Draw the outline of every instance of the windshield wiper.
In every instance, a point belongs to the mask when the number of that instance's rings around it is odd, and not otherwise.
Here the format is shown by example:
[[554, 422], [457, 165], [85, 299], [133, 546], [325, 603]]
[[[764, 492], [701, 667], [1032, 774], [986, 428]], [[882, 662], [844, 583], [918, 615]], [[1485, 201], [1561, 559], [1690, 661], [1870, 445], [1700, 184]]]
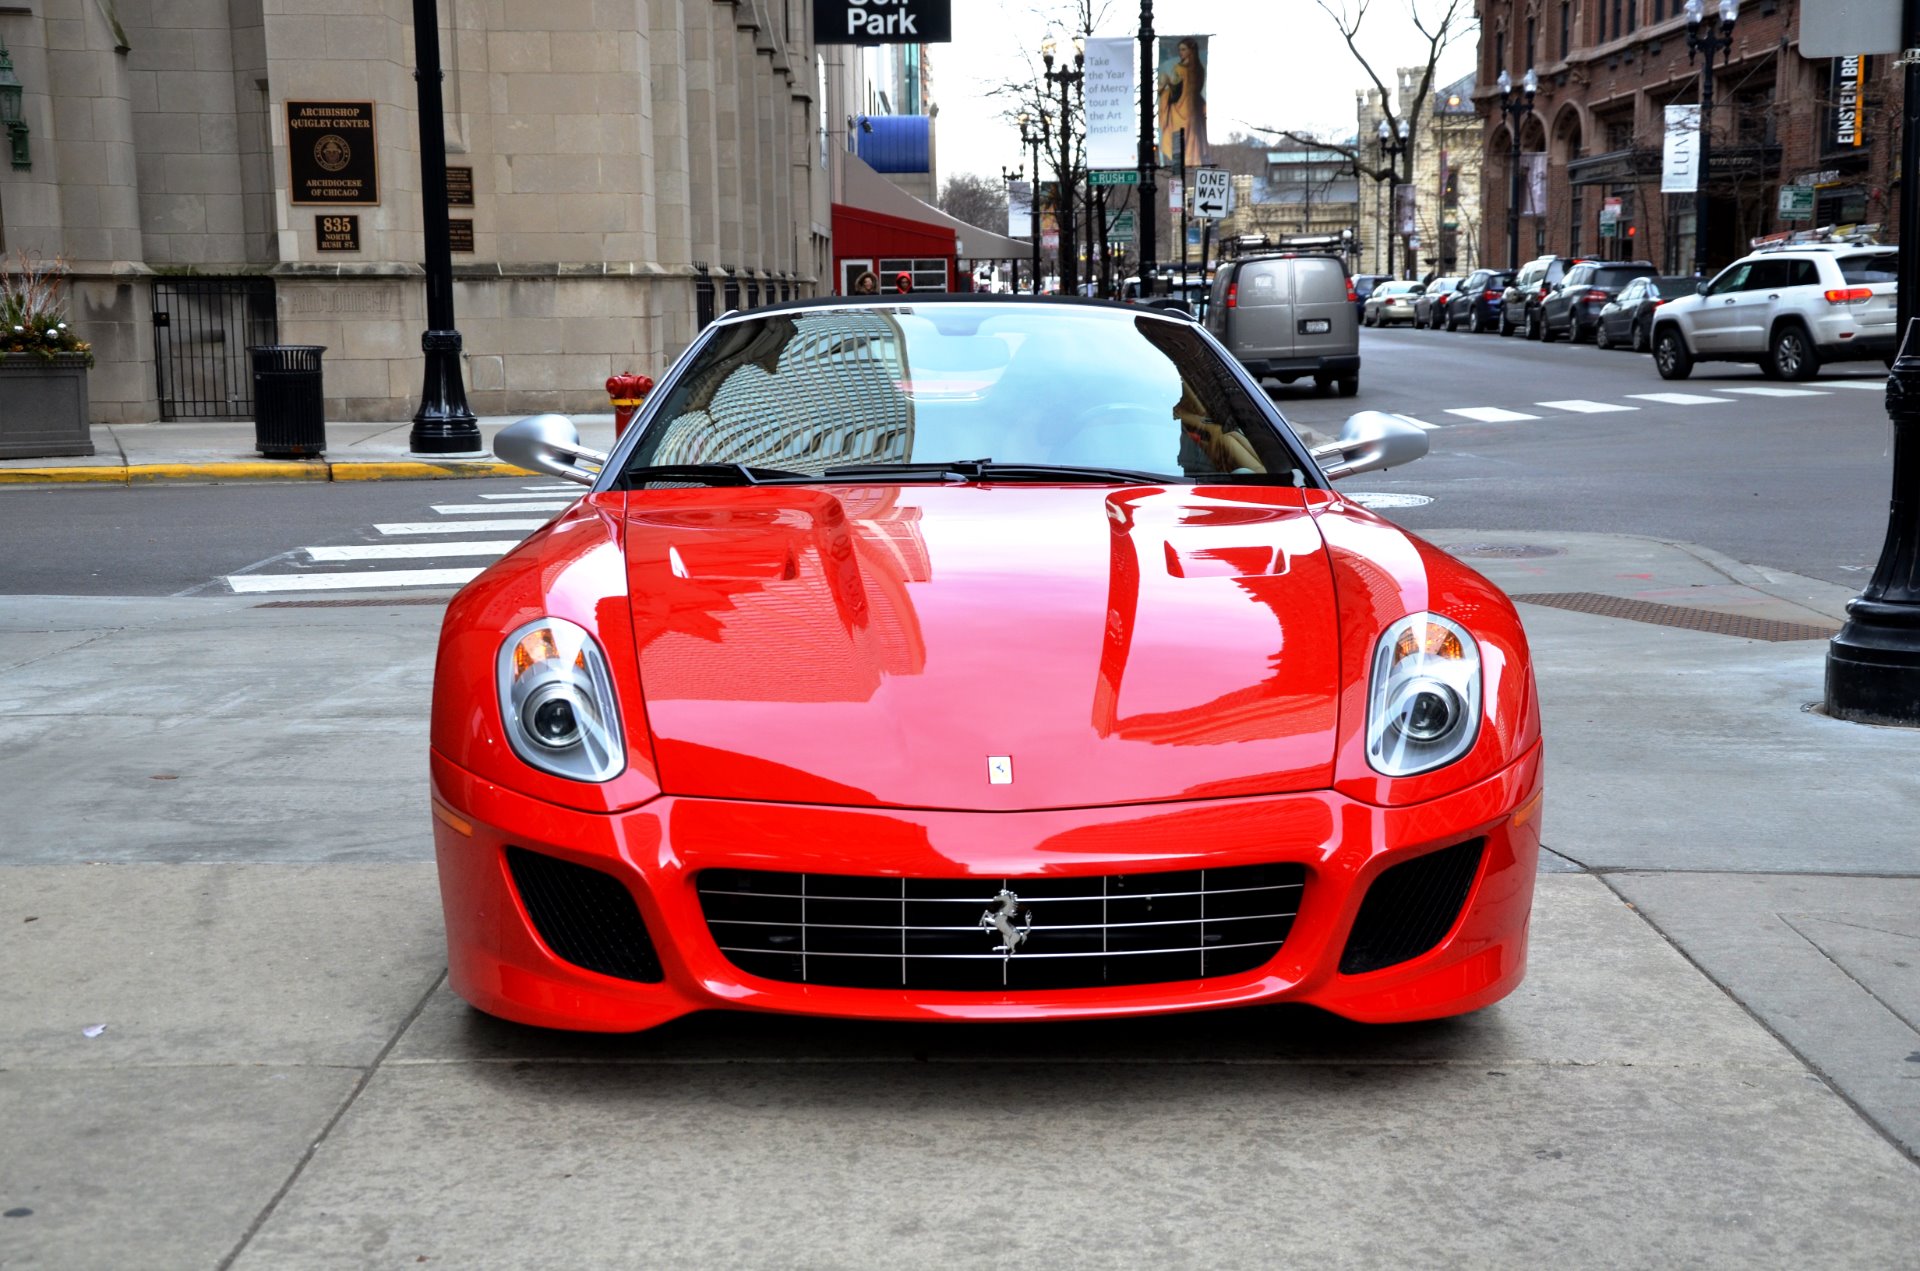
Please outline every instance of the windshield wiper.
[[622, 481], [636, 483], [657, 480], [691, 481], [711, 485], [755, 485], [778, 481], [815, 479], [804, 473], [772, 468], [752, 467], [738, 463], [685, 464], [646, 465], [628, 468], [622, 472]]
[[826, 479], [872, 477], [895, 479], [932, 479], [946, 481], [976, 481], [982, 479], [982, 470], [992, 465], [991, 458], [920, 463], [900, 462], [885, 462], [842, 465], [825, 469], [821, 476]]

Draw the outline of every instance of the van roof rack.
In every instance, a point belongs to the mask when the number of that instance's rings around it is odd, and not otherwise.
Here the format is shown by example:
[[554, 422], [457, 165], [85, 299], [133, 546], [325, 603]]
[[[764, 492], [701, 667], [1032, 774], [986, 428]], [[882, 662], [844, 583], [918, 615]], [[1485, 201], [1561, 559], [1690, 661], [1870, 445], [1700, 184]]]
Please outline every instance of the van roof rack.
[[1826, 247], [1877, 246], [1881, 223], [1854, 223], [1832, 225], [1800, 231], [1784, 231], [1750, 239], [1750, 250], [1758, 252]]

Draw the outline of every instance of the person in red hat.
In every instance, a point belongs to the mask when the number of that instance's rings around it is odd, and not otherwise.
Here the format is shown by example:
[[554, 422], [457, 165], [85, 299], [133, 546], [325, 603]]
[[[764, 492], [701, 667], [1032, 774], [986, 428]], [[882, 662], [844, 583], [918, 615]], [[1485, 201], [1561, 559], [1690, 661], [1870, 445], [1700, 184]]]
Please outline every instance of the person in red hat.
[[910, 293], [913, 289], [912, 276], [907, 272], [903, 271], [897, 274], [895, 284], [897, 293]]

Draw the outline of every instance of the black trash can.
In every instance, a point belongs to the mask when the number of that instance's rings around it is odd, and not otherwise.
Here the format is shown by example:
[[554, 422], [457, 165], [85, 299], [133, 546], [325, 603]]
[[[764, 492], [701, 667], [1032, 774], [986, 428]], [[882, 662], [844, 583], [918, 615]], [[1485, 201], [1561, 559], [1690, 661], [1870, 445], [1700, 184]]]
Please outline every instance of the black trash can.
[[249, 347], [253, 373], [254, 418], [258, 453], [271, 458], [307, 458], [320, 456], [325, 448], [322, 358], [326, 346], [267, 345]]

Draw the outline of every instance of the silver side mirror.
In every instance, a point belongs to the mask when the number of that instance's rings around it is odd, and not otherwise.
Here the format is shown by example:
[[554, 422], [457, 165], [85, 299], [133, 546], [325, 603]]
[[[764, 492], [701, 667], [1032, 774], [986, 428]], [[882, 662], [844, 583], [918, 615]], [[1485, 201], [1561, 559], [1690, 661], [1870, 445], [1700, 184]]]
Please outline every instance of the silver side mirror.
[[557, 414], [543, 414], [519, 420], [498, 433], [493, 442], [494, 453], [502, 461], [527, 470], [541, 472], [591, 486], [599, 477], [607, 459], [606, 455], [581, 446], [575, 425], [567, 417]]
[[1429, 445], [1427, 433], [1403, 416], [1379, 411], [1365, 411], [1349, 416], [1335, 441], [1314, 449], [1311, 453], [1329, 479], [1337, 479], [1359, 473], [1382, 470], [1412, 462], [1428, 453]]

